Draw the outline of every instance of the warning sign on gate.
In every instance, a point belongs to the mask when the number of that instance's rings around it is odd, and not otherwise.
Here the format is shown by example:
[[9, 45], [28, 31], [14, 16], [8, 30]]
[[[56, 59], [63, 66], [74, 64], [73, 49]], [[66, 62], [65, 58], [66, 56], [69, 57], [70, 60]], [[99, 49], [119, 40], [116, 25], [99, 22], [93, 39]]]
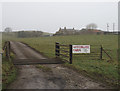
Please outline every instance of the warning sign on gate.
[[72, 53], [90, 53], [90, 45], [72, 45]]

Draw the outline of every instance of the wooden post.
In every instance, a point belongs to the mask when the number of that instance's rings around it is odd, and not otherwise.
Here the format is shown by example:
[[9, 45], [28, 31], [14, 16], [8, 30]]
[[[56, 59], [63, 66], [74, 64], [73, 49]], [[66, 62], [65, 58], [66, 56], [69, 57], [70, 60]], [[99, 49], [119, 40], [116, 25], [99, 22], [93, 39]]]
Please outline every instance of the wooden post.
[[8, 41], [8, 56], [10, 59], [10, 41]]
[[8, 47], [6, 46], [5, 50], [5, 54], [8, 59]]
[[102, 54], [103, 48], [101, 44], [100, 53], [100, 60], [102, 60]]
[[69, 50], [70, 54], [69, 52], [70, 59], [68, 60], [70, 60], [70, 64], [72, 64], [72, 45], [69, 45], [70, 51]]
[[60, 46], [58, 42], [56, 42], [55, 45], [55, 53], [56, 57], [59, 57], [60, 55]]
[[5, 48], [4, 48], [6, 56], [9, 60], [10, 56], [10, 42], [8, 40], [5, 44]]
[[10, 45], [10, 40], [9, 42], [9, 53], [11, 48]]

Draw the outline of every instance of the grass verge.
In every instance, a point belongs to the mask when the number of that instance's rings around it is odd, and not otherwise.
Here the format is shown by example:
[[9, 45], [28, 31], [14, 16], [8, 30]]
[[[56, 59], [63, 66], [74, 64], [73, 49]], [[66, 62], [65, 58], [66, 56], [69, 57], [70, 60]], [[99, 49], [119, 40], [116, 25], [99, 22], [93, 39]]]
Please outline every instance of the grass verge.
[[2, 88], [3, 90], [6, 89], [9, 84], [15, 80], [17, 71], [15, 67], [12, 62], [13, 58], [14, 58], [14, 54], [12, 53], [9, 55], [11, 56], [9, 61], [5, 56], [6, 55], [3, 55], [2, 60]]

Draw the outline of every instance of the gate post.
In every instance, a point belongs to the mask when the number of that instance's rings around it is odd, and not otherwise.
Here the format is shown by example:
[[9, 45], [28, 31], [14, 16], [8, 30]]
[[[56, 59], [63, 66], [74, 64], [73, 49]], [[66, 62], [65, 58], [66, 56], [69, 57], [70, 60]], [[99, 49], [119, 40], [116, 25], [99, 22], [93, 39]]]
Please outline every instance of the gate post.
[[7, 58], [9, 58], [9, 49], [8, 40], [6, 43], [5, 53]]
[[8, 59], [8, 47], [6, 46], [5, 50], [5, 54]]
[[100, 53], [100, 60], [102, 60], [102, 54], [103, 48], [101, 44]]
[[69, 50], [70, 54], [69, 52], [70, 59], [68, 60], [70, 60], [70, 64], [72, 64], [72, 45], [69, 45]]
[[10, 41], [8, 41], [8, 56], [10, 59]]
[[58, 57], [60, 56], [60, 46], [58, 42], [56, 42], [55, 45], [55, 56]]
[[11, 52], [11, 48], [10, 41], [9, 42], [9, 54]]

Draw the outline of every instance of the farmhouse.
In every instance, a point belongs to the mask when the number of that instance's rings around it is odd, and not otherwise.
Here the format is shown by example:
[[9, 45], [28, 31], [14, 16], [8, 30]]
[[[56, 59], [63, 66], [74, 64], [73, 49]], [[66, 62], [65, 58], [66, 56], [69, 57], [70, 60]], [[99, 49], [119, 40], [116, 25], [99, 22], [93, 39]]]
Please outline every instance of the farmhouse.
[[54, 35], [54, 36], [57, 35], [75, 35], [88, 34], [98, 34], [96, 35], [100, 34], [104, 34], [104, 31], [99, 30], [95, 29], [87, 29], [75, 30], [74, 28], [70, 29], [67, 29], [66, 27], [62, 28], [64, 29], [60, 28], [59, 29]]
[[77, 33], [78, 32], [80, 31], [78, 30], [73, 29], [75, 28], [69, 29], [68, 30], [65, 26], [62, 30], [62, 28], [58, 28], [60, 29], [53, 35], [73, 35]]

